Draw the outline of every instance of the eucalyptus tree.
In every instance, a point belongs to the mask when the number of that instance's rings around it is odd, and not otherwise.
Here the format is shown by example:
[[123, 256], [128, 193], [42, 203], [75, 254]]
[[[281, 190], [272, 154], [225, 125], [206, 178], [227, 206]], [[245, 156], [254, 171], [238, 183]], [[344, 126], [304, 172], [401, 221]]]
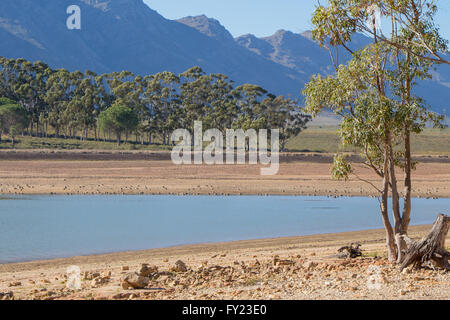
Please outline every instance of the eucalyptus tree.
[[236, 97], [240, 115], [248, 118], [252, 120], [257, 120], [261, 114], [261, 102], [264, 98], [268, 92], [260, 86], [251, 84], [245, 84], [239, 86], [233, 90], [233, 95]]
[[[429, 70], [433, 62], [444, 62], [435, 57], [430, 59], [429, 54], [446, 50], [445, 41], [439, 36], [437, 27], [433, 23], [434, 8], [429, 1], [380, 1], [330, 0], [327, 7], [318, 6], [313, 17], [313, 37], [323, 45], [342, 46], [354, 55], [354, 59], [346, 66], [336, 66], [336, 76], [325, 78], [317, 76], [307, 85], [305, 91], [308, 110], [315, 114], [321, 108], [329, 107], [344, 117], [340, 133], [343, 142], [360, 147], [367, 166], [374, 170], [383, 181], [381, 189], [374, 186], [381, 194], [381, 212], [387, 235], [389, 259], [400, 263], [403, 258], [411, 209], [411, 172], [413, 165], [411, 158], [410, 138], [411, 132], [419, 134], [427, 121], [431, 121], [438, 127], [442, 118], [428, 110], [421, 99], [413, 96], [412, 91], [417, 79], [430, 77]], [[355, 32], [365, 32], [372, 36], [373, 44], [358, 52], [354, 52], [347, 46]], [[333, 172], [334, 177], [346, 179], [351, 171], [351, 167], [342, 156], [336, 156]], [[401, 167], [405, 173], [404, 211], [400, 213], [399, 195], [395, 167]], [[389, 36], [384, 35], [379, 27], [380, 15], [389, 18], [393, 28]], [[392, 192], [394, 227], [389, 223], [387, 206], [389, 190]], [[395, 148], [400, 141], [403, 145], [400, 150]], [[410, 20], [411, 12], [415, 18]]]
[[69, 103], [72, 96], [72, 78], [70, 72], [64, 69], [60, 69], [55, 71], [48, 79], [46, 85], [46, 92], [45, 101], [48, 105], [48, 115], [47, 119], [49, 124], [55, 129], [55, 136], [59, 138], [61, 131], [65, 125], [63, 115]]
[[[8, 98], [4, 97], [0, 97], [0, 108], [5, 105], [12, 105], [16, 104], [16, 102]], [[0, 143], [1, 141], [1, 140], [3, 132], [3, 126], [0, 117]]]
[[261, 111], [267, 122], [267, 128], [280, 130], [279, 134], [281, 151], [284, 152], [286, 149], [286, 144], [289, 139], [298, 135], [303, 130], [306, 128], [306, 124], [311, 120], [311, 116], [304, 114], [296, 101], [282, 96], [278, 96], [268, 95], [261, 103]]
[[26, 128], [28, 124], [29, 118], [28, 114], [24, 107], [18, 104], [4, 104], [0, 106], [0, 142], [1, 140], [1, 136], [3, 132], [8, 133], [11, 138], [12, 142], [13, 148], [15, 144], [15, 136], [21, 133]]
[[180, 78], [172, 72], [161, 72], [148, 78], [146, 88], [144, 95], [150, 117], [147, 122], [149, 126], [148, 130], [152, 132], [157, 133], [162, 137], [162, 141], [164, 145], [168, 144], [170, 139], [170, 132], [181, 126], [179, 114], [180, 112], [180, 100], [178, 91], [180, 84]]
[[194, 125], [194, 121], [202, 121], [209, 110], [208, 101], [208, 90], [210, 86], [211, 79], [210, 76], [206, 75], [200, 67], [194, 67], [189, 69], [180, 75], [181, 82], [180, 91], [181, 98], [183, 105], [183, 117], [184, 127], [193, 129]]
[[234, 83], [226, 76], [222, 74], [211, 74], [211, 87], [209, 93], [209, 98], [211, 110], [206, 116], [205, 121], [208, 128], [216, 128], [223, 131], [232, 127], [233, 123], [238, 116], [239, 112], [236, 96], [233, 93], [233, 87]]
[[71, 73], [74, 89], [66, 109], [67, 115], [66, 117], [71, 120], [72, 127], [75, 129], [81, 130], [80, 139], [87, 139], [89, 129], [95, 128], [96, 122], [96, 116], [97, 114], [96, 109], [100, 102], [97, 85], [95, 80], [96, 74], [90, 71], [86, 71], [86, 73], [77, 72]]
[[[133, 110], [138, 117], [142, 122], [145, 115], [145, 109], [142, 97], [144, 89], [143, 82], [144, 79], [140, 76], [136, 76], [132, 73], [128, 71], [123, 71], [119, 73], [115, 72], [109, 75], [109, 79], [107, 81], [110, 92], [114, 99], [114, 104], [119, 104], [127, 107]], [[141, 128], [140, 125], [131, 131], [137, 133], [135, 129]], [[129, 130], [125, 134], [128, 141]]]
[[10, 84], [11, 95], [26, 109], [30, 116], [30, 134], [33, 135], [33, 129], [35, 123], [36, 125], [36, 130], [39, 135], [39, 123], [41, 112], [45, 112], [46, 106], [45, 99], [46, 81], [53, 71], [45, 63], [38, 61], [33, 63], [23, 59], [16, 59], [11, 67], [14, 71], [10, 75], [10, 80], [14, 79]]
[[[373, 66], [378, 64], [377, 55], [371, 52], [377, 48], [369, 47], [354, 57], [347, 66], [341, 65], [336, 72], [336, 75], [324, 78], [319, 75], [314, 77], [306, 86], [304, 91], [306, 110], [314, 116], [323, 109], [328, 108], [342, 117], [340, 132], [341, 140], [344, 145], [352, 145], [360, 148], [366, 165], [370, 167], [383, 179], [381, 187], [374, 186], [381, 196], [380, 206], [381, 214], [386, 231], [386, 238], [388, 249], [388, 256], [390, 261], [395, 261], [396, 257], [394, 231], [389, 220], [388, 203], [390, 181], [389, 176], [390, 172], [389, 164], [392, 147], [392, 138], [397, 128], [395, 118], [397, 103], [379, 92], [379, 77], [373, 77]], [[337, 179], [347, 179], [352, 170], [351, 164], [347, 162], [341, 155], [336, 155], [332, 171], [333, 177]], [[382, 85], [386, 85], [385, 80]]]
[[114, 132], [117, 138], [117, 145], [120, 146], [122, 134], [126, 132], [134, 131], [137, 127], [139, 123], [139, 119], [132, 109], [126, 106], [118, 104], [115, 104], [102, 112], [100, 114], [98, 124], [99, 122], [99, 129], [103, 131], [110, 131]]
[[11, 59], [0, 57], [0, 96], [12, 99], [17, 99], [16, 93], [14, 90], [18, 81], [18, 74], [16, 66], [16, 59]]

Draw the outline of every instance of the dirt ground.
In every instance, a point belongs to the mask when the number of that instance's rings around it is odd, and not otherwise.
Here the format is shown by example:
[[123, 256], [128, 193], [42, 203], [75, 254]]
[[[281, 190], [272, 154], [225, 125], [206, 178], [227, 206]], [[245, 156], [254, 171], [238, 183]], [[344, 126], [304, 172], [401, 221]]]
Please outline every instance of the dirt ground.
[[[41, 153], [45, 159], [39, 158], [35, 153], [15, 159], [10, 155], [0, 154], [0, 194], [171, 194], [184, 195], [188, 194], [203, 195], [314, 195], [337, 196], [376, 196], [375, 188], [360, 179], [380, 185], [381, 181], [373, 172], [359, 163], [355, 163], [357, 177], [353, 175], [348, 182], [333, 181], [330, 175], [331, 158], [324, 156], [312, 156], [298, 157], [292, 161], [281, 163], [279, 173], [273, 176], [260, 176], [260, 165], [187, 165], [177, 166], [168, 160], [155, 160], [153, 156], [148, 160], [130, 160], [130, 154], [119, 160], [113, 160], [110, 154], [102, 154], [109, 160], [91, 160], [97, 156], [102, 157], [101, 153], [94, 157], [79, 152], [68, 156], [62, 156], [61, 160], [47, 159], [48, 153]], [[434, 160], [419, 164], [413, 178], [414, 190], [413, 197], [450, 197], [450, 163], [448, 159], [430, 158]], [[79, 155], [87, 157], [84, 161], [78, 159]]]
[[[384, 257], [384, 230], [369, 230], [346, 233], [210, 244], [184, 246], [169, 248], [52, 260], [0, 265], [0, 297], [19, 299], [206, 299], [417, 299], [450, 299], [450, 274], [431, 269], [399, 271], [398, 267], [389, 264]], [[122, 279], [132, 272], [140, 272], [143, 264], [148, 264], [152, 272], [145, 287], [141, 289], [122, 288]], [[362, 243], [363, 257], [355, 259], [339, 259], [336, 255], [337, 249], [352, 242]], [[79, 266], [81, 273], [81, 288], [77, 290], [67, 288], [67, 266]], [[410, 236], [420, 238], [428, 232], [430, 226], [418, 226], [411, 229]], [[186, 270], [176, 270], [176, 261], [182, 261], [186, 265]]]
[[[0, 299], [401, 299], [450, 299], [450, 274], [430, 269], [399, 271], [398, 267], [390, 265], [385, 258], [384, 230], [368, 230], [348, 233], [208, 244], [52, 260], [0, 265]], [[161, 154], [154, 156], [130, 153], [113, 155], [100, 153], [96, 154], [79, 152], [51, 157], [45, 152], [40, 156], [34, 152], [20, 154], [0, 152], [0, 194], [199, 194], [206, 195], [253, 194], [351, 196], [375, 196], [375, 190], [361, 179], [380, 184], [379, 179], [361, 164], [355, 163], [357, 176], [346, 182], [333, 181], [330, 177], [330, 156], [296, 156], [281, 164], [279, 174], [274, 176], [260, 176], [259, 166], [240, 165], [226, 166], [187, 165], [175, 166]], [[431, 158], [419, 165], [414, 175], [414, 197], [450, 197], [450, 161], [446, 158]], [[130, 272], [141, 272], [144, 263], [153, 272], [145, 278], [147, 282], [142, 289], [132, 290], [122, 284]], [[364, 254], [362, 258], [348, 260], [336, 258], [337, 248], [357, 241], [363, 245]], [[66, 268], [72, 264], [81, 268], [81, 290], [67, 288]], [[420, 238], [428, 232], [430, 226], [411, 227], [410, 237]]]

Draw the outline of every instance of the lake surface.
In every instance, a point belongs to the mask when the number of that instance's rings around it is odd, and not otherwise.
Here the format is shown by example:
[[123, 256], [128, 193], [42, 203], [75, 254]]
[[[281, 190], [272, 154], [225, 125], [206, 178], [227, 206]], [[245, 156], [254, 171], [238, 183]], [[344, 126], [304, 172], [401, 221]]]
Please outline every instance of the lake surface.
[[[13, 262], [115, 252], [156, 248], [187, 244], [330, 233], [382, 228], [382, 224], [377, 200], [372, 198], [338, 198], [294, 196], [13, 196], [2, 196], [0, 200], [0, 263]], [[430, 224], [435, 220], [437, 213], [449, 213], [450, 199], [427, 200], [423, 199], [413, 199], [412, 224]]]

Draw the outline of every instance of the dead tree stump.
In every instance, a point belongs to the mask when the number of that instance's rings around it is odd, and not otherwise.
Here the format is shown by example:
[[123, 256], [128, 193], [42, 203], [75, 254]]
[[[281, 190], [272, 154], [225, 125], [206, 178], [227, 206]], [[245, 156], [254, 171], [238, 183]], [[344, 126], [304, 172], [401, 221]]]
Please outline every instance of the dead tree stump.
[[445, 241], [450, 225], [450, 217], [442, 214], [439, 214], [429, 234], [422, 241], [412, 241], [406, 253], [405, 259], [401, 265], [401, 271], [411, 265], [415, 267], [420, 267], [423, 263], [432, 262], [437, 267], [446, 269], [448, 271], [450, 270], [450, 266], [449, 262], [450, 254], [445, 247]]
[[[347, 258], [356, 258], [362, 256], [362, 250], [360, 249], [361, 245], [362, 244], [356, 243], [351, 243], [350, 246], [346, 246], [342, 247], [337, 251], [340, 253], [341, 253], [342, 257]], [[347, 251], [345, 254], [344, 251]]]

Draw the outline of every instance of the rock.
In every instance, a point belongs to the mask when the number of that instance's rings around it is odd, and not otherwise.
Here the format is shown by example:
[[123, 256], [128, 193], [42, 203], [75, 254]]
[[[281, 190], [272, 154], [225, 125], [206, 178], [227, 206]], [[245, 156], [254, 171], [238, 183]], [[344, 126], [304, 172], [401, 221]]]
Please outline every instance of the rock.
[[144, 277], [148, 277], [153, 273], [154, 273], [158, 272], [158, 268], [155, 266], [150, 266], [147, 264], [142, 264], [140, 269], [139, 271], [139, 275]]
[[129, 266], [122, 266], [122, 271], [128, 271], [129, 270]]
[[11, 291], [7, 292], [0, 292], [0, 300], [13, 300], [14, 296], [14, 293]]
[[176, 260], [175, 266], [171, 268], [171, 271], [176, 272], [186, 272], [187, 270], [187, 268], [184, 262], [180, 260], [178, 260], [177, 262]]
[[150, 279], [148, 277], [144, 277], [135, 272], [130, 272], [125, 275], [121, 280], [121, 284], [122, 288], [126, 290], [131, 288], [134, 289], [142, 289], [146, 287], [149, 283]]
[[301, 266], [305, 269], [309, 271], [310, 270], [314, 269], [317, 265], [318, 264], [312, 261], [308, 261], [306, 262]]
[[22, 284], [21, 282], [17, 281], [9, 283], [8, 287], [9, 286], [10, 287], [14, 287], [21, 286]]
[[92, 280], [98, 277], [100, 277], [100, 273], [96, 272], [91, 272], [87, 271], [85, 272], [84, 273], [84, 280]]
[[402, 274], [410, 274], [411, 272], [412, 271], [408, 268], [405, 268], [402, 272]]
[[275, 267], [280, 259], [278, 255], [275, 255], [273, 258], [273, 264]]
[[108, 283], [110, 279], [109, 277], [95, 277], [91, 282], [91, 286], [94, 287], [98, 287], [100, 286]]
[[276, 266], [290, 266], [295, 264], [295, 262], [291, 260], [277, 260], [275, 263]]
[[132, 294], [130, 293], [120, 293], [113, 295], [108, 298], [111, 300], [117, 300], [130, 299], [128, 298], [132, 296]]

